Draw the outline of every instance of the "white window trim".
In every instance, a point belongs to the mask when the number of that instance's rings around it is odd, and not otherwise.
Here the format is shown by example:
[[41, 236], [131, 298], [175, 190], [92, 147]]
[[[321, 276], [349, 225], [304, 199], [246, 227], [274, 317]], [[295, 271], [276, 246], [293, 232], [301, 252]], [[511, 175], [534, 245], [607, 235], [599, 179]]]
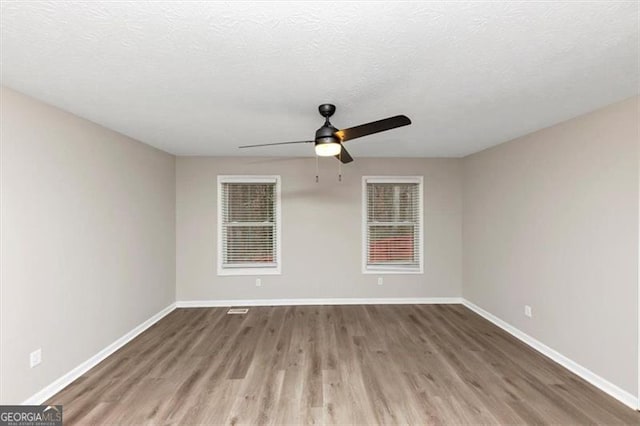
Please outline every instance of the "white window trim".
[[[266, 175], [218, 175], [216, 188], [217, 194], [217, 275], [222, 276], [242, 276], [277, 275], [281, 274], [282, 259], [281, 254], [282, 227], [281, 212], [281, 177], [278, 175], [264, 176]], [[273, 266], [267, 267], [239, 267], [223, 268], [222, 237], [222, 183], [275, 183], [276, 207], [275, 211], [276, 215], [275, 222], [277, 230], [276, 237], [276, 245], [277, 249], [276, 254], [277, 263]]]
[[[362, 246], [362, 274], [424, 274], [424, 241], [425, 237], [424, 222], [424, 212], [423, 195], [424, 189], [423, 180], [423, 176], [362, 176], [362, 203], [361, 226], [362, 234], [361, 238]], [[419, 248], [420, 248], [419, 269], [411, 269], [389, 265], [379, 266], [371, 266], [367, 264], [367, 183], [419, 183], [419, 198], [418, 202], [419, 214], [419, 221], [418, 223], [421, 233]]]

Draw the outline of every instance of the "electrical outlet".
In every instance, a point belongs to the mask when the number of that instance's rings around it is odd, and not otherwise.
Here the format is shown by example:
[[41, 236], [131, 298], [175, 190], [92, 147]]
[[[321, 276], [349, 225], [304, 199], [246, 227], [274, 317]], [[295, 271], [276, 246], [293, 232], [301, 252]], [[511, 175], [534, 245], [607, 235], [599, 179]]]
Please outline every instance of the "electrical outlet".
[[256, 278], [256, 282], [255, 283], [256, 287], [261, 287], [262, 285], [261, 278]]
[[38, 349], [30, 353], [30, 367], [33, 368], [39, 364], [41, 363], [42, 358], [42, 354], [41, 349]]
[[378, 277], [377, 282], [378, 285], [381, 286], [383, 285], [383, 277]]
[[532, 318], [532, 310], [531, 306], [527, 305], [525, 305], [524, 310], [525, 316]]

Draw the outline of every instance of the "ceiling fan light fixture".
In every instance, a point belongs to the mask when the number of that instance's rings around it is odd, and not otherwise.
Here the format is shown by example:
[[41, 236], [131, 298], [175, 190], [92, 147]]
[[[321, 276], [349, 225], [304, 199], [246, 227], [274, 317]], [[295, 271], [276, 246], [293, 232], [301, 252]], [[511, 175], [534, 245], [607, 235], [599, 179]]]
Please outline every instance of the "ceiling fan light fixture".
[[315, 147], [315, 151], [318, 156], [327, 157], [334, 156], [338, 155], [341, 151], [341, 144], [336, 141], [336, 138], [332, 137], [325, 137], [316, 139]]

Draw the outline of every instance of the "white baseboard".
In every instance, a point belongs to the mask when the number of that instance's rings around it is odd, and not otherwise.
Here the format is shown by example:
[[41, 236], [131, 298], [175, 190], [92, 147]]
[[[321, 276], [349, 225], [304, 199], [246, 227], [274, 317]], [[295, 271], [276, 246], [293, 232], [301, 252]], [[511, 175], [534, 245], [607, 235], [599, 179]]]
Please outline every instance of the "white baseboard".
[[60, 391], [78, 378], [140, 334], [171, 312], [176, 308], [176, 304], [173, 303], [168, 306], [145, 321], [87, 360], [50, 384], [23, 402], [22, 405], [39, 405]]
[[435, 298], [331, 298], [321, 299], [317, 298], [299, 299], [263, 299], [243, 300], [239, 299], [225, 300], [202, 300], [180, 301], [176, 302], [177, 308], [212, 307], [251, 306], [285, 306], [308, 305], [360, 305], [383, 304], [458, 304], [462, 303], [462, 298], [456, 297], [437, 297]]
[[630, 393], [624, 390], [556, 351], [504, 321], [467, 300], [462, 300], [463, 305], [504, 330], [536, 350], [590, 383], [633, 409], [639, 409], [638, 398]]

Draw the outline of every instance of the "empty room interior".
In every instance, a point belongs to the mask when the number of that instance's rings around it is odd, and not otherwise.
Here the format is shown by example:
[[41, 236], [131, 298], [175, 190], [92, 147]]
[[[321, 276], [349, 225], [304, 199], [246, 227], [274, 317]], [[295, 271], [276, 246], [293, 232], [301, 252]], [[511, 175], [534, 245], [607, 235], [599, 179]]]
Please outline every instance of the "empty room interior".
[[1, 1], [0, 241], [0, 425], [29, 412], [63, 424], [610, 424], [640, 424], [640, 194], [640, 5], [639, 1], [269, 2]]

